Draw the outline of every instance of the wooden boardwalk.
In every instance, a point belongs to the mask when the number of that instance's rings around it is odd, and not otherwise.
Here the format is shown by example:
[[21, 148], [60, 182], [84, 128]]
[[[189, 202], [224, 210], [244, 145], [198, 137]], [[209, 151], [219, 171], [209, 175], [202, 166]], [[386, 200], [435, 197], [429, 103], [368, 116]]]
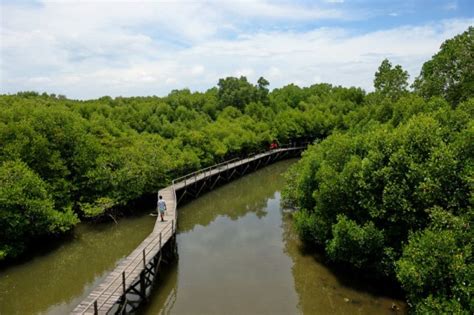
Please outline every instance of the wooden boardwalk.
[[[226, 174], [225, 180], [229, 181], [233, 178], [233, 174], [242, 175], [278, 159], [284, 158], [287, 153], [301, 152], [306, 146], [276, 149], [258, 154], [239, 160], [234, 159], [184, 176], [173, 181], [173, 184], [160, 190], [157, 194], [162, 196], [167, 205], [167, 209], [164, 223], [158, 217], [152, 232], [131, 254], [121, 261], [111, 273], [73, 310], [71, 314], [114, 314], [129, 313], [135, 311], [141, 302], [147, 299], [155, 280], [165, 247], [175, 241], [177, 214], [177, 205], [180, 199], [177, 198], [177, 192], [181, 191], [181, 197], [186, 194], [187, 189], [194, 187], [193, 196], [197, 197], [203, 189], [212, 190], [216, 184]], [[208, 184], [204, 183], [209, 180]]]

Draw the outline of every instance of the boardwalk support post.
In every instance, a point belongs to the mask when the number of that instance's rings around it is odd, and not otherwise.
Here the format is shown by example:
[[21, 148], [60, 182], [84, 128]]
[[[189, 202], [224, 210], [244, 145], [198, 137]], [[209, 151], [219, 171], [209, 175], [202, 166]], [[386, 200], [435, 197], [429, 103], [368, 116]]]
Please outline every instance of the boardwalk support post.
[[122, 279], [123, 293], [124, 297], [126, 294], [126, 282], [125, 275], [125, 271], [123, 271], [122, 274]]
[[142, 270], [140, 274], [140, 294], [142, 299], [146, 299], [146, 286], [144, 270]]
[[[178, 256], [177, 243], [177, 217], [176, 206], [181, 200], [196, 197], [205, 191], [211, 190], [216, 186], [276, 161], [285, 158], [297, 156], [306, 148], [306, 144], [298, 146], [276, 149], [272, 151], [260, 152], [239, 160], [235, 158], [173, 180], [173, 184], [159, 191], [157, 195], [167, 199], [171, 217], [169, 222], [164, 224], [158, 219], [153, 231], [126, 260], [122, 261], [97, 289], [90, 293], [88, 297], [77, 306], [72, 313], [76, 315], [113, 313], [118, 314], [127, 314], [135, 312], [141, 303], [147, 300], [154, 284], [157, 280], [161, 262]], [[149, 260], [147, 265], [147, 256]]]

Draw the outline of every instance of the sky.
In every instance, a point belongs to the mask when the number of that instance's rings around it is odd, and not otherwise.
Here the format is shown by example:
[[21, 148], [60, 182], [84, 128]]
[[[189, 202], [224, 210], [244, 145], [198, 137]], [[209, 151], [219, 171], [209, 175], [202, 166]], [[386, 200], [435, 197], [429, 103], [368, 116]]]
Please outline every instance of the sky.
[[188, 88], [194, 91], [204, 91], [217, 85], [218, 79], [230, 76], [245, 76], [254, 84], [261, 75], [268, 80], [272, 89], [292, 83], [302, 86], [325, 82], [335, 85], [360, 87], [368, 91], [372, 91], [374, 74], [383, 59], [388, 58], [394, 65], [399, 64], [409, 73], [411, 82], [419, 73], [422, 65], [436, 53], [443, 41], [463, 32], [474, 23], [474, 0], [417, 0], [407, 1], [369, 0], [308, 0], [286, 1], [254, 0], [167, 1], [59, 0], [0, 0], [0, 94], [33, 91], [60, 94], [77, 99], [89, 99], [104, 96], [164, 96], [174, 89]]

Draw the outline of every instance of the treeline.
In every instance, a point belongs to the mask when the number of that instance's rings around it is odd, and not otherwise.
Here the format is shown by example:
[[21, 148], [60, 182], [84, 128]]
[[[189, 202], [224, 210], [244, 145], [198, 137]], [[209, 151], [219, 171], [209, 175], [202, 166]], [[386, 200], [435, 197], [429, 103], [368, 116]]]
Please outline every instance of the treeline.
[[381, 64], [374, 78], [375, 92], [367, 95], [361, 105], [342, 116], [343, 128], [336, 128], [328, 137], [308, 148], [300, 162], [291, 169], [288, 175], [289, 183], [285, 192], [286, 200], [300, 209], [294, 215], [299, 234], [307, 243], [324, 249], [328, 258], [335, 263], [376, 276], [396, 279], [404, 290], [415, 314], [474, 314], [474, 258], [473, 254], [474, 234], [473, 226], [474, 140], [474, 28], [470, 27], [467, 31], [443, 43], [439, 52], [423, 65], [421, 73], [415, 80], [412, 91], [408, 91], [408, 74], [399, 66], [393, 66], [387, 59]]
[[262, 77], [254, 86], [244, 77], [219, 79], [218, 86], [203, 93], [192, 93], [188, 90], [173, 91], [165, 97], [102, 98], [88, 101], [70, 100], [61, 96], [24, 92], [13, 95], [0, 95], [0, 260], [17, 256], [25, 251], [28, 241], [42, 235], [59, 234], [69, 230], [81, 220], [105, 216], [115, 209], [169, 184], [172, 178], [226, 159], [266, 148], [274, 138], [281, 143], [302, 138], [324, 138], [334, 130], [344, 126], [343, 116], [362, 104], [366, 93], [362, 89], [335, 87], [325, 83], [305, 88], [291, 85], [269, 92], [267, 81]]
[[357, 269], [367, 270], [376, 275], [398, 279], [415, 311], [422, 313], [474, 313], [473, 214], [474, 98], [474, 27], [446, 42], [436, 55], [424, 65], [411, 90], [407, 84], [408, 73], [384, 59], [374, 77], [375, 92], [369, 94], [358, 88], [346, 88], [320, 84], [304, 88], [292, 85], [270, 91], [264, 77], [253, 85], [245, 77], [220, 79], [216, 86], [203, 93], [177, 90], [164, 97], [103, 98], [87, 101], [70, 100], [62, 96], [26, 92], [0, 96], [0, 260], [14, 257], [25, 251], [29, 241], [43, 235], [65, 233], [80, 221], [107, 215], [113, 210], [169, 184], [172, 178], [217, 162], [265, 148], [275, 138], [281, 143], [302, 138], [317, 139], [290, 173], [285, 198], [300, 209], [295, 215], [295, 222], [303, 240], [325, 249], [329, 260]]

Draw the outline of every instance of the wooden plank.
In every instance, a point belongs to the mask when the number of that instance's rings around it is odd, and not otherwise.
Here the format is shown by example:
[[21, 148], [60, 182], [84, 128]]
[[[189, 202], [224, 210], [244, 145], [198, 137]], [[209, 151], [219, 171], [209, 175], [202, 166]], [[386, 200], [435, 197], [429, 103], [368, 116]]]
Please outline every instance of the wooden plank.
[[167, 205], [167, 210], [164, 217], [165, 222], [161, 222], [159, 215], [157, 218], [153, 231], [138, 245], [134, 251], [124, 259], [122, 259], [113, 271], [109, 273], [107, 277], [73, 310], [72, 314], [94, 314], [94, 308], [93, 304], [96, 300], [99, 307], [99, 314], [104, 314], [114, 306], [119, 300], [123, 291], [122, 284], [122, 274], [125, 270], [126, 276], [126, 284], [128, 286], [137, 281], [139, 276], [143, 269], [143, 249], [146, 253], [145, 262], [146, 266], [160, 250], [159, 243], [160, 241], [159, 234], [162, 233], [161, 242], [162, 247], [171, 239], [175, 231], [171, 231], [171, 221], [176, 226], [177, 213], [176, 208], [176, 199], [175, 190], [179, 190], [207, 178], [235, 168], [242, 165], [247, 164], [272, 155], [279, 152], [301, 149], [302, 148], [288, 148], [284, 149], [279, 149], [255, 155], [252, 157], [233, 162], [209, 169], [201, 173], [197, 173], [193, 176], [180, 181], [160, 190], [157, 194], [162, 196]]

